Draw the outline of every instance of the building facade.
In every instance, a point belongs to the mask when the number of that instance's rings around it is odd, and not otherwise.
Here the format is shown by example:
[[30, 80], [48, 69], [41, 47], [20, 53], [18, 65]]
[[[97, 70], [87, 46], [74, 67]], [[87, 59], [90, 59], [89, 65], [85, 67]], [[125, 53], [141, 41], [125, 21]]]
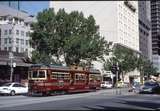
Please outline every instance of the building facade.
[[150, 10], [150, 1], [138, 1], [139, 9], [139, 42], [141, 54], [146, 58], [151, 61], [152, 61], [152, 45], [151, 30], [151, 20], [150, 13], [151, 15]]
[[[105, 41], [106, 40], [115, 44], [121, 44], [135, 51], [139, 52], [139, 34], [138, 15], [138, 1], [69, 1], [71, 2], [67, 1], [50, 1], [49, 7], [54, 9], [57, 12], [60, 8], [64, 8], [66, 12], [70, 13], [72, 11], [76, 10], [80, 12], [81, 10], [86, 18], [87, 17], [92, 14], [96, 21], [96, 24], [100, 26], [100, 28], [99, 30], [101, 35], [105, 37]], [[103, 64], [96, 61], [95, 60], [94, 65], [95, 67], [101, 70], [103, 70]], [[136, 71], [134, 71], [129, 74], [130, 75], [138, 75], [140, 74]]]
[[2, 5], [10, 7], [15, 9], [20, 10], [20, 1], [0, 1], [0, 5]]
[[[6, 7], [5, 5], [0, 5], [0, 72], [1, 70], [0, 76], [0, 80], [5, 80], [5, 82], [8, 80], [11, 72], [11, 66], [13, 66], [13, 62], [17, 66], [12, 69], [14, 69], [13, 74], [13, 80], [16, 81], [21, 82], [19, 81], [23, 78], [27, 79], [27, 72], [28, 68], [31, 64], [28, 58], [31, 57], [31, 53], [32, 49], [29, 43], [30, 38], [29, 33], [32, 31], [30, 27], [30, 24], [35, 21], [35, 19], [27, 14], [27, 13], [14, 9], [10, 7]], [[12, 60], [11, 57], [11, 53], [12, 53]]]
[[0, 5], [0, 31], [1, 29], [0, 38], [0, 49], [3, 51], [11, 51], [19, 53], [23, 53], [26, 52], [27, 54], [27, 55], [31, 56], [31, 47], [29, 43], [29, 38], [30, 40], [29, 34], [31, 30], [30, 28], [30, 24], [34, 21], [34, 18], [29, 16], [28, 14], [20, 11], [15, 10], [11, 8], [3, 6]]
[[152, 50], [153, 58], [152, 56], [153, 60], [153, 65], [158, 68], [158, 73], [160, 73], [160, 66], [159, 68], [160, 64], [160, 12], [159, 14], [160, 9], [159, 4], [160, 6], [160, 1], [151, 1], [151, 16], [152, 32]]

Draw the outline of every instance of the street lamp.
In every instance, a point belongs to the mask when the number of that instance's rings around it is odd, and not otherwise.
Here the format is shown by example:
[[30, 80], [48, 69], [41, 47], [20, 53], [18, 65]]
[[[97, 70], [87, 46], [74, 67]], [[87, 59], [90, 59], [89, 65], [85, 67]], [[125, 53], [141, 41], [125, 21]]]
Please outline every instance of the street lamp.
[[[13, 51], [13, 44], [14, 40], [13, 42], [14, 33], [14, 29], [15, 23], [14, 23], [11, 21], [10, 21], [7, 23], [12, 25], [11, 32], [11, 36], [12, 34], [11, 39], [11, 49], [9, 53], [10, 63], [11, 70], [10, 75], [10, 82], [14, 81], [13, 80], [13, 73], [14, 69], [13, 64], [13, 60], [14, 56]], [[11, 19], [13, 18], [9, 16], [10, 20]]]

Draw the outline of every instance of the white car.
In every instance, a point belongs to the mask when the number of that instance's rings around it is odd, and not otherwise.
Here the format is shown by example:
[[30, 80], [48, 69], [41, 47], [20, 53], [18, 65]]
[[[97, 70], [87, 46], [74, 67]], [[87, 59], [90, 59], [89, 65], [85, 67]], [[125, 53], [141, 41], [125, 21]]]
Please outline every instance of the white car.
[[28, 93], [28, 87], [25, 86], [19, 83], [14, 82], [12, 83], [7, 83], [1, 86], [0, 87], [0, 94], [8, 94], [12, 96], [16, 94], [23, 94]]
[[112, 88], [113, 86], [111, 82], [107, 81], [103, 81], [101, 84], [101, 88]]

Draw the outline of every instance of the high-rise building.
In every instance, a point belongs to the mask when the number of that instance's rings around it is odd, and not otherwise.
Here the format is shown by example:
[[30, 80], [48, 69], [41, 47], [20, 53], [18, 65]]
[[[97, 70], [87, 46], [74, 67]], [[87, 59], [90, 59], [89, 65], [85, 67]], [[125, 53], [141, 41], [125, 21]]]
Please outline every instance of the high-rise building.
[[159, 14], [160, 9], [159, 4], [160, 6], [160, 1], [151, 1], [151, 16], [152, 32], [152, 45], [153, 61], [153, 65], [158, 68], [158, 72], [160, 73], [160, 12]]
[[152, 46], [151, 31], [151, 22], [150, 13], [151, 15], [150, 10], [150, 1], [138, 1], [139, 9], [139, 42], [141, 54], [146, 58], [150, 60], [151, 62], [152, 60]]
[[20, 2], [18, 1], [0, 1], [0, 5], [4, 5], [12, 8], [20, 10]]
[[[85, 17], [87, 17], [92, 14], [96, 21], [96, 24], [100, 26], [100, 34], [105, 37], [105, 41], [106, 39], [107, 41], [120, 44], [137, 52], [139, 52], [139, 34], [138, 15], [138, 1], [50, 1], [49, 7], [52, 8], [54, 8], [56, 12], [61, 8], [64, 8], [66, 12], [70, 13], [70, 12], [75, 10], [83, 12]], [[97, 68], [102, 69], [102, 65], [103, 66], [101, 63], [95, 62], [94, 65]], [[132, 72], [128, 75], [131, 76], [137, 75], [137, 78], [139, 74], [136, 70]]]

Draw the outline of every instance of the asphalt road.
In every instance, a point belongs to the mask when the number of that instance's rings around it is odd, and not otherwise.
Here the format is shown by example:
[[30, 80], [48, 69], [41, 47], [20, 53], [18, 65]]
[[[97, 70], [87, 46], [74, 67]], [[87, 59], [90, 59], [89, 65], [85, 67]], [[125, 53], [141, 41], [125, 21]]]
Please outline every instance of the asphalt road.
[[0, 96], [0, 110], [105, 110], [123, 110], [127, 109], [134, 110], [156, 110], [156, 109], [160, 111], [160, 95], [140, 94], [128, 93], [126, 89], [117, 92], [116, 90], [112, 89], [107, 89], [105, 90], [100, 90], [95, 92], [85, 93], [72, 94], [64, 95], [53, 96], [43, 97], [33, 96], [35, 97], [19, 96]]

